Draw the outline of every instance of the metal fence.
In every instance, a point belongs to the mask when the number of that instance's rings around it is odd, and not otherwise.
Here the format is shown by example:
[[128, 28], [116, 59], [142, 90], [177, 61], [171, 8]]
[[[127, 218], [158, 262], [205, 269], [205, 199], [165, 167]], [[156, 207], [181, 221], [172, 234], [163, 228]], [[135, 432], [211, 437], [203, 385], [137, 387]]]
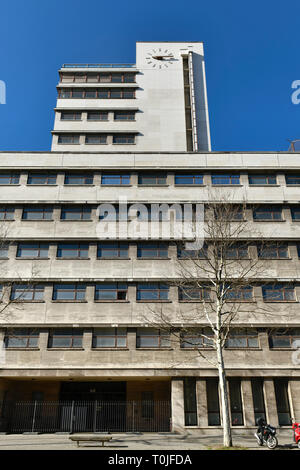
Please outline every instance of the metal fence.
[[169, 401], [69, 401], [58, 402], [33, 401], [29, 402], [17, 402], [6, 404], [5, 409], [2, 408], [2, 416], [0, 420], [0, 428], [1, 432], [18, 433], [30, 432], [47, 433], [64, 432], [68, 433], [83, 432], [169, 432], [171, 411]]

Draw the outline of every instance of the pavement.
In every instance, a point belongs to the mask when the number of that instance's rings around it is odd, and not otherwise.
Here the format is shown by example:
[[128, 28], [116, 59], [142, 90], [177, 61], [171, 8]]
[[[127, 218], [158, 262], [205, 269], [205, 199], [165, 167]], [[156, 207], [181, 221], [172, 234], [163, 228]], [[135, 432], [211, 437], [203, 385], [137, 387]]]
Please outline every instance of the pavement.
[[[167, 433], [120, 433], [116, 434], [111, 434], [112, 440], [104, 445], [93, 442], [87, 443], [81, 443], [79, 448], [75, 442], [70, 440], [68, 434], [14, 434], [0, 435], [0, 450], [68, 450], [81, 452], [85, 450], [110, 450], [114, 451], [118, 450], [123, 451], [130, 450], [172, 450], [176, 451], [197, 450], [208, 450], [222, 446], [222, 436], [204, 436], [186, 435]], [[236, 435], [233, 438], [233, 445], [252, 450], [269, 450], [265, 447], [259, 447], [256, 443], [254, 436]], [[293, 440], [292, 431], [290, 436], [278, 436], [279, 445], [278, 449], [283, 450], [287, 450], [298, 449]]]

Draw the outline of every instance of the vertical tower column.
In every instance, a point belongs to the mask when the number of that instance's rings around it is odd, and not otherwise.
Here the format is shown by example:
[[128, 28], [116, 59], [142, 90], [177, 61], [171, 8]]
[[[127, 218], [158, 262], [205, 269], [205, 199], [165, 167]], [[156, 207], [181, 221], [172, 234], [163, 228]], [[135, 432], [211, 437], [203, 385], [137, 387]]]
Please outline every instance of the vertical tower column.
[[277, 410], [275, 393], [275, 389], [273, 379], [266, 379], [265, 378], [264, 383], [265, 402], [267, 417], [267, 421], [272, 423], [271, 424], [276, 427], [277, 427], [279, 423], [278, 422], [278, 417]]
[[241, 390], [242, 398], [244, 413], [244, 425], [247, 426], [255, 426], [254, 409], [252, 393], [251, 380], [249, 379], [242, 379], [241, 382]]
[[171, 401], [172, 417], [171, 415], [172, 423], [172, 432], [177, 432], [181, 433], [184, 432], [184, 422], [185, 424], [184, 415], [184, 382], [182, 378], [178, 379], [176, 378], [172, 378], [171, 385]]
[[206, 380], [204, 379], [200, 379], [196, 381], [196, 388], [197, 406], [197, 410], [198, 426], [201, 427], [207, 427], [208, 425], [208, 416], [207, 401]]

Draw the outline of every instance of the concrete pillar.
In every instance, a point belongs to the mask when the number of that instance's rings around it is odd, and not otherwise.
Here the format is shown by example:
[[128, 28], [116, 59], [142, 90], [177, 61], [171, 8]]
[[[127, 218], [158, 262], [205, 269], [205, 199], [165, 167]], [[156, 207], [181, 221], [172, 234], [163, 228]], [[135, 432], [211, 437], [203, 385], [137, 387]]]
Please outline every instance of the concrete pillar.
[[136, 348], [136, 328], [128, 328], [127, 333], [127, 348], [130, 350], [135, 350]]
[[273, 425], [273, 426], [278, 427], [279, 423], [278, 422], [278, 418], [276, 402], [275, 391], [273, 379], [264, 379], [264, 393], [265, 403], [266, 409], [267, 421]]
[[83, 349], [90, 351], [92, 349], [92, 345], [93, 329], [91, 328], [84, 328], [83, 334], [83, 338], [82, 345]]
[[288, 390], [289, 400], [290, 404], [291, 418], [297, 422], [299, 422], [300, 420], [300, 382], [299, 378], [294, 380], [289, 380], [289, 385]]
[[176, 432], [183, 433], [185, 424], [184, 407], [184, 382], [182, 378], [178, 379], [176, 378], [172, 378], [171, 385], [171, 397], [172, 419], [171, 423], [173, 424], [171, 428], [172, 432]]
[[243, 407], [244, 417], [244, 425], [247, 426], [255, 426], [255, 422], [254, 409], [252, 393], [251, 380], [249, 379], [242, 379], [241, 382], [241, 391]]
[[206, 384], [206, 380], [204, 379], [200, 379], [196, 381], [196, 390], [197, 410], [197, 414], [198, 426], [201, 427], [207, 427], [208, 425], [208, 420], [207, 401]]
[[46, 351], [48, 347], [49, 330], [47, 329], [43, 329], [41, 330], [40, 331], [39, 337], [39, 341], [38, 345], [40, 350], [42, 351]]

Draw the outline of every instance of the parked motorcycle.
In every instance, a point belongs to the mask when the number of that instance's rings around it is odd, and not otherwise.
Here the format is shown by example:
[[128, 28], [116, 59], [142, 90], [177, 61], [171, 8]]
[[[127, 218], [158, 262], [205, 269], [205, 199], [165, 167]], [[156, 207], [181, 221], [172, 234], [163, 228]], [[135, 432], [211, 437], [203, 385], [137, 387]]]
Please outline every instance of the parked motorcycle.
[[294, 431], [294, 439], [299, 449], [300, 447], [300, 423], [294, 422], [292, 426], [292, 427]]
[[258, 428], [257, 433], [254, 434], [257, 440], [259, 446], [263, 446], [265, 443], [269, 449], [273, 449], [277, 447], [278, 443], [278, 441], [276, 435], [276, 428], [266, 423], [266, 422], [263, 418], [259, 418], [257, 422]]

